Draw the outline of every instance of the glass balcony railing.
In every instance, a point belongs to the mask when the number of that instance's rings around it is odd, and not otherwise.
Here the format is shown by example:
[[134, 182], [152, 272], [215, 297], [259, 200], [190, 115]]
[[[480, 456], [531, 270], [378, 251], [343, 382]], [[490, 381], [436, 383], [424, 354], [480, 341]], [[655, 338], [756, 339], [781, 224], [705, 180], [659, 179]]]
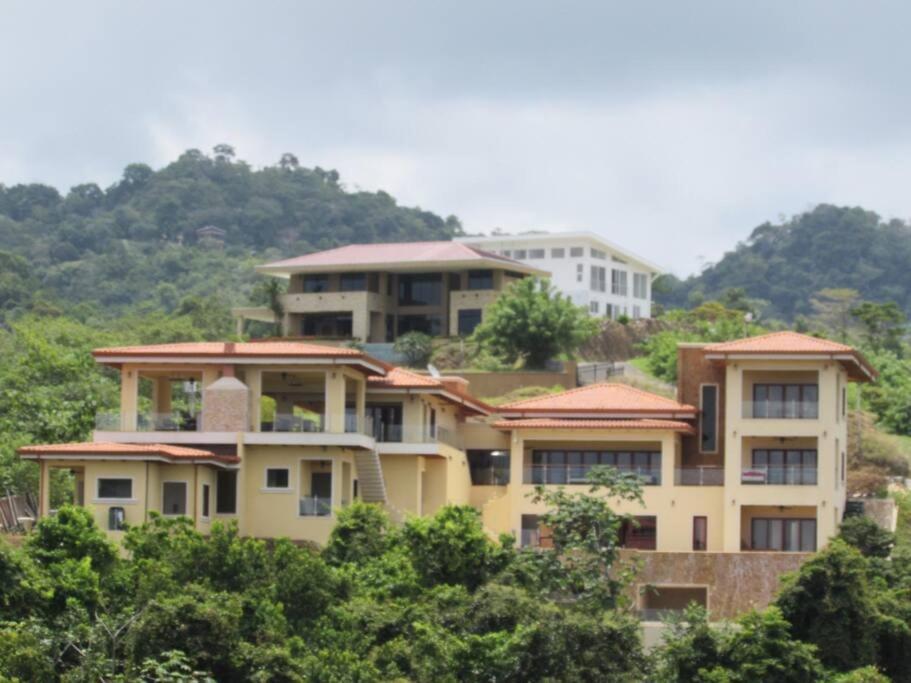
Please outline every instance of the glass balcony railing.
[[742, 415], [743, 419], [819, 419], [819, 406], [818, 401], [789, 401], [785, 400], [777, 401], [773, 400], [759, 401], [747, 400], [743, 402]]
[[[553, 465], [549, 464], [541, 465], [525, 465], [523, 481], [526, 484], [584, 484], [588, 483], [587, 477], [590, 469], [584, 466], [568, 465]], [[661, 470], [656, 468], [650, 468], [620, 467], [620, 471], [639, 475], [643, 485], [661, 485]]]
[[686, 486], [722, 486], [724, 483], [724, 468], [715, 466], [701, 466], [699, 467], [687, 467], [675, 469], [675, 485]]
[[765, 465], [761, 466], [752, 466], [742, 471], [741, 476], [741, 484], [752, 485], [816, 485], [818, 481], [818, 468], [804, 465], [788, 465], [772, 466]]
[[299, 516], [327, 516], [331, 514], [332, 506], [332, 502], [331, 497], [307, 496], [299, 498]]
[[432, 427], [428, 425], [405, 425], [398, 423], [390, 423], [374, 421], [367, 417], [367, 433], [373, 436], [378, 443], [443, 443], [455, 448], [461, 448], [460, 443], [455, 434], [450, 430], [440, 426]]
[[[136, 426], [136, 431], [144, 432], [163, 431], [176, 431], [180, 432], [199, 431], [201, 427], [201, 415], [192, 415], [176, 412], [167, 412], [163, 413], [141, 413], [137, 415]], [[101, 431], [122, 431], [122, 415], [118, 412], [97, 413], [95, 421], [95, 429]]]
[[316, 433], [324, 431], [324, 420], [322, 415], [306, 415], [284, 414], [274, 414], [271, 420], [262, 421], [260, 426], [262, 432], [283, 432], [306, 433]]

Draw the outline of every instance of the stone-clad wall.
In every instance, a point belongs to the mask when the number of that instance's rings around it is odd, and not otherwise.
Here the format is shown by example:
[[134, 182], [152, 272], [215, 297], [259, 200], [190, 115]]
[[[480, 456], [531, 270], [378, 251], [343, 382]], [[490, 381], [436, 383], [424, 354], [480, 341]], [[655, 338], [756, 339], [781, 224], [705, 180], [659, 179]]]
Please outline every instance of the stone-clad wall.
[[203, 431], [222, 432], [238, 432], [247, 431], [249, 420], [249, 403], [247, 386], [234, 377], [223, 377], [205, 388], [203, 395], [202, 426]]
[[779, 590], [781, 574], [797, 570], [813, 553], [748, 552], [734, 553], [683, 552], [679, 553], [622, 551], [623, 560], [639, 562], [633, 589], [637, 600], [639, 592], [644, 586], [706, 586], [708, 590], [708, 607], [712, 620], [733, 618], [753, 608], [762, 609], [772, 601]]
[[700, 385], [705, 384], [715, 384], [719, 385], [718, 406], [718, 448], [716, 454], [699, 454], [698, 436], [687, 437], [682, 440], [683, 465], [689, 467], [704, 465], [723, 466], [725, 447], [725, 417], [724, 413], [725, 399], [725, 367], [719, 363], [713, 363], [705, 359], [704, 350], [697, 346], [680, 345], [678, 349], [678, 366], [677, 399], [683, 403], [700, 408]]

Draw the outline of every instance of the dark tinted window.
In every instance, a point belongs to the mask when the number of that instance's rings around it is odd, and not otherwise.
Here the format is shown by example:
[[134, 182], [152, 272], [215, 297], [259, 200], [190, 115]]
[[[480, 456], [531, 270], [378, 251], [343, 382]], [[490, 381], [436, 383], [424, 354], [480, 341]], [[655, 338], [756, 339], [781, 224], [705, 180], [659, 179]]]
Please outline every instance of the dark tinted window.
[[468, 274], [468, 290], [486, 290], [493, 289], [493, 272], [490, 270], [471, 270]]
[[480, 309], [463, 309], [458, 312], [458, 334], [461, 336], [468, 336], [472, 334], [477, 326], [481, 323], [482, 313]]
[[367, 288], [367, 276], [363, 273], [345, 273], [340, 276], [340, 291], [365, 291]]
[[701, 451], [710, 453], [717, 451], [718, 393], [718, 387], [714, 385], [706, 385], [702, 387], [702, 412], [700, 425], [701, 431]]
[[467, 451], [471, 480], [473, 485], [508, 485], [510, 476], [509, 469], [510, 465], [508, 451], [502, 450], [482, 450], [472, 449]]
[[210, 485], [204, 484], [202, 488], [202, 516], [207, 518], [210, 514]]
[[132, 479], [126, 479], [104, 478], [98, 480], [98, 498], [103, 499], [128, 499], [132, 498]]
[[185, 515], [187, 511], [187, 486], [185, 482], [165, 482], [163, 485], [162, 500], [162, 513], [168, 515]]
[[434, 336], [440, 336], [442, 332], [441, 316], [437, 315], [398, 315], [398, 336], [415, 331]]
[[327, 275], [306, 275], [303, 280], [303, 291], [307, 293], [315, 293], [328, 291], [328, 287], [329, 279]]
[[216, 502], [216, 513], [221, 514], [232, 514], [236, 512], [237, 478], [237, 473], [234, 471], [225, 471], [223, 470], [218, 472], [217, 477]]
[[431, 306], [440, 305], [442, 298], [442, 276], [438, 274], [399, 275], [399, 305], [408, 306]]
[[266, 470], [266, 487], [269, 488], [286, 489], [289, 485], [289, 471], [286, 469], [273, 469], [271, 468]]

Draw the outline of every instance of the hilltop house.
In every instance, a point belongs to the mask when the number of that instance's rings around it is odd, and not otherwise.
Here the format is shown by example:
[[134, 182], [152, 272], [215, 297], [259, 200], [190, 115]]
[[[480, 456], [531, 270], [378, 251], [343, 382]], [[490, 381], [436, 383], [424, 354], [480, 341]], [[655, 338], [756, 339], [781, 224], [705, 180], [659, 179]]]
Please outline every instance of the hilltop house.
[[598, 384], [494, 407], [473, 398], [458, 377], [435, 379], [381, 363], [358, 350], [294, 342], [194, 343], [97, 349], [95, 360], [121, 372], [121, 405], [117, 415], [101, 416], [92, 443], [26, 446], [18, 452], [40, 465], [40, 512], [50, 514], [50, 469], [63, 468], [75, 473], [75, 501], [92, 509], [100, 526], [119, 539], [125, 524], [141, 524], [150, 514], [185, 515], [204, 533], [216, 519], [236, 520], [242, 535], [326, 543], [338, 510], [357, 498], [385, 506], [396, 521], [407, 515], [429, 515], [449, 503], [475, 506], [491, 536], [510, 531], [522, 546], [548, 546], [547, 531], [538, 523], [545, 510], [528, 497], [534, 486], [583, 485], [587, 471], [598, 463], [640, 475], [644, 489], [643, 504], [623, 502], [617, 508], [636, 517], [621, 533], [623, 545], [642, 560], [638, 575], [640, 608], [645, 616], [680, 608], [692, 599], [705, 604], [716, 618], [769, 602], [782, 572], [792, 570], [836, 533], [846, 507], [847, 383], [873, 379], [875, 371], [858, 351], [844, 345], [786, 331], [724, 343], [680, 346], [678, 394], [673, 400], [619, 384]]
[[[362, 342], [387, 343], [408, 332], [417, 331], [433, 336], [467, 336], [482, 321], [485, 310], [513, 280], [531, 275], [545, 277], [548, 273], [532, 266], [455, 242], [423, 242], [350, 245], [259, 266], [257, 272], [289, 279], [287, 293], [280, 298], [284, 314], [282, 326], [284, 336], [329, 339], [356, 339]], [[240, 336], [245, 319], [276, 322], [274, 314], [269, 308], [247, 308], [233, 309]]]

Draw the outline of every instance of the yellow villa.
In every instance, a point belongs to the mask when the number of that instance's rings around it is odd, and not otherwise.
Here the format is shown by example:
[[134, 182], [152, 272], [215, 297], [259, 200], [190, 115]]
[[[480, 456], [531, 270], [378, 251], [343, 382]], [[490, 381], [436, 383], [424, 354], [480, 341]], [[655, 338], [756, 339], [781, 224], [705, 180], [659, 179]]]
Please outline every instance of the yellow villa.
[[431, 514], [447, 503], [473, 505], [490, 535], [511, 532], [522, 546], [547, 546], [547, 531], [538, 523], [543, 510], [528, 498], [535, 485], [582, 485], [592, 465], [610, 465], [641, 476], [644, 504], [617, 503], [636, 520], [621, 531], [621, 542], [639, 561], [637, 600], [644, 615], [680, 608], [693, 599], [706, 605], [716, 618], [768, 603], [781, 573], [792, 569], [836, 534], [846, 505], [847, 384], [876, 376], [868, 362], [852, 347], [790, 332], [781, 332], [719, 344], [680, 346], [677, 399], [665, 398], [621, 384], [596, 384], [492, 408], [469, 395], [466, 381], [456, 377], [435, 378], [388, 365], [357, 350], [295, 342], [193, 343], [97, 349], [96, 361], [121, 372], [121, 405], [118, 414], [100, 416], [92, 443], [23, 447], [19, 454], [40, 464], [40, 515], [50, 514], [50, 468], [65, 468], [75, 473], [75, 501], [92, 509], [100, 526], [118, 539], [125, 525], [142, 523], [152, 513], [188, 516], [203, 533], [216, 520], [236, 520], [242, 535], [325, 543], [338, 511], [356, 499], [385, 505], [394, 520]]

